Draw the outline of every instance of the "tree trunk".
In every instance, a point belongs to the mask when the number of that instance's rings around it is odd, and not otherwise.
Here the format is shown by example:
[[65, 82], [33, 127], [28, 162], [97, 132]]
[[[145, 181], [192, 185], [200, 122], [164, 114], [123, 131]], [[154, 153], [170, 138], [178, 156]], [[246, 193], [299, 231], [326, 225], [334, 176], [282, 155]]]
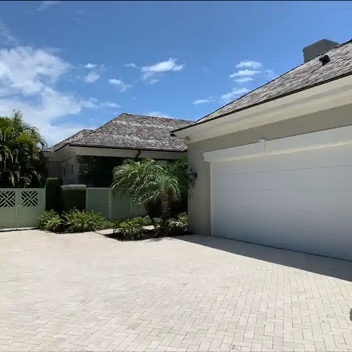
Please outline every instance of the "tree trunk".
[[170, 218], [170, 204], [169, 197], [168, 195], [164, 195], [161, 199], [162, 215], [162, 217], [163, 221], [168, 220], [166, 219]]

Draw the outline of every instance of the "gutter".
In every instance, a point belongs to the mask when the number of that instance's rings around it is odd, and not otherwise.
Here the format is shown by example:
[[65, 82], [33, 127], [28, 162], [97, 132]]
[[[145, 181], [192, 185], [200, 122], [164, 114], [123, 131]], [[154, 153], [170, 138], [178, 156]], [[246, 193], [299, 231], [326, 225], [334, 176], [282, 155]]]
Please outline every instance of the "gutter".
[[164, 149], [140, 148], [131, 148], [115, 147], [96, 145], [95, 146], [91, 145], [77, 144], [72, 143], [73, 144], [69, 144], [69, 146], [87, 148], [93, 148], [119, 150], [127, 150], [144, 151], [148, 151], [152, 152], [154, 151], [163, 152], [180, 153], [185, 152], [187, 151], [187, 147], [184, 149], [179, 150], [171, 149]]
[[136, 158], [137, 160], [140, 155], [141, 154], [141, 150], [138, 150], [137, 155], [136, 153], [135, 160]]

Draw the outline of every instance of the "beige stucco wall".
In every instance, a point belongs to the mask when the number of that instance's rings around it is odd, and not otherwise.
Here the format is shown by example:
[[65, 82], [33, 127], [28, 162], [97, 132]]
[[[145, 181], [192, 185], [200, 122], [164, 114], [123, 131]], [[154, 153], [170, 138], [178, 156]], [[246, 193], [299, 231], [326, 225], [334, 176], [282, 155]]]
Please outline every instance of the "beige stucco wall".
[[205, 152], [228, 148], [257, 142], [262, 139], [270, 140], [322, 130], [350, 125], [352, 125], [352, 104], [342, 107], [308, 115], [281, 122], [230, 134], [189, 144], [188, 155], [189, 167], [198, 174], [189, 202], [189, 218], [191, 231], [195, 233], [205, 235], [210, 233], [210, 163], [204, 161], [203, 153]]
[[[76, 157], [71, 157], [66, 159], [58, 161], [54, 161], [50, 160], [47, 163], [48, 177], [55, 177], [62, 178], [64, 184], [73, 184], [78, 183], [79, 164]], [[63, 168], [65, 168], [65, 174], [63, 174]]]
[[54, 161], [48, 160], [47, 163], [46, 168], [47, 166], [47, 171], [48, 177], [61, 177], [61, 162], [59, 161]]

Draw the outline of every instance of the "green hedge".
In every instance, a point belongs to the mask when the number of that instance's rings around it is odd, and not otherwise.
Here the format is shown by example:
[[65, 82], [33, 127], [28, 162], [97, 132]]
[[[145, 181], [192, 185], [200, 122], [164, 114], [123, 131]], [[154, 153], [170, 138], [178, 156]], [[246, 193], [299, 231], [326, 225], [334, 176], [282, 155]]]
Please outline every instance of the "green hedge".
[[66, 186], [62, 187], [62, 199], [63, 211], [69, 212], [71, 210], [76, 209], [80, 211], [81, 211], [85, 210], [86, 206], [86, 188], [84, 187], [64, 187]]
[[56, 212], [60, 212], [62, 211], [61, 198], [61, 191], [62, 179], [56, 178], [47, 178], [46, 181], [45, 185], [46, 191], [46, 210], [48, 211], [53, 210]]

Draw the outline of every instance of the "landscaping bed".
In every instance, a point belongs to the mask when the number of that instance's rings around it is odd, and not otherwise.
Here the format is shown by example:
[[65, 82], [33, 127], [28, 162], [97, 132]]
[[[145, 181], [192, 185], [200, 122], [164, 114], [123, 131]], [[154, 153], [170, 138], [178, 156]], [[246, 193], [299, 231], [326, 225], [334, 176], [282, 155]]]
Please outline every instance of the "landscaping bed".
[[149, 217], [138, 217], [120, 222], [114, 223], [113, 233], [105, 236], [122, 241], [132, 241], [156, 238], [179, 236], [189, 234], [188, 227], [188, 219], [187, 214], [180, 214], [175, 218], [171, 218], [164, 220], [157, 218], [153, 219], [153, 223]]
[[116, 239], [122, 241], [132, 241], [173, 236], [180, 236], [188, 234], [188, 219], [187, 214], [180, 214], [175, 218], [164, 219], [156, 218], [151, 219], [147, 216], [134, 218], [116, 222], [110, 222], [103, 215], [89, 211], [73, 209], [73, 210], [59, 214], [53, 210], [42, 213], [39, 218], [39, 229], [56, 233], [77, 233], [103, 230], [110, 229], [107, 234], [104, 230], [101, 234], [107, 237]]

